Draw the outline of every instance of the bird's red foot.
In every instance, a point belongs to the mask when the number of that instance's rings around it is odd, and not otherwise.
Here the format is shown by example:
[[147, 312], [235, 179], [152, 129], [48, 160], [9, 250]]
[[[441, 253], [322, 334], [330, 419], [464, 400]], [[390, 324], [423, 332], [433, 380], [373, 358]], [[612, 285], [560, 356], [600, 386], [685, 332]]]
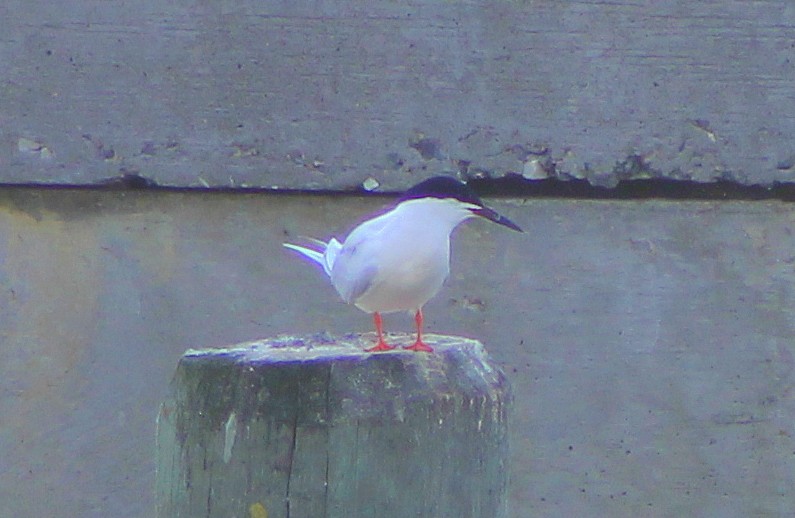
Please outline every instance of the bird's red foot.
[[365, 352], [379, 352], [392, 350], [396, 347], [395, 346], [391, 346], [387, 344], [383, 341], [380, 341], [378, 344], [373, 347], [365, 349]]
[[433, 352], [433, 348], [432, 348], [423, 342], [419, 340], [410, 346], [405, 346], [404, 349], [413, 351], [418, 352]]

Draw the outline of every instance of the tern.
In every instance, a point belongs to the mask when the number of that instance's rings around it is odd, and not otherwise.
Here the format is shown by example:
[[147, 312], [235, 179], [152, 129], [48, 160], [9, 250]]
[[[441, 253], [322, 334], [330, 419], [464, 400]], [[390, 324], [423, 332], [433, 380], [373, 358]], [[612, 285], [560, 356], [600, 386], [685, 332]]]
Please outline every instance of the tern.
[[478, 196], [465, 184], [449, 176], [436, 176], [428, 179], [412, 187], [403, 194], [391, 210], [365, 221], [351, 231], [342, 243], [333, 237], [327, 242], [309, 238], [316, 248], [308, 248], [289, 243], [284, 246], [321, 265], [337, 292], [345, 302], [373, 315], [377, 337], [377, 344], [366, 352], [386, 351], [396, 348], [385, 343], [381, 314], [405, 311], [414, 313], [417, 332], [415, 344], [403, 348], [408, 350], [428, 352], [434, 350], [422, 340], [423, 317], [422, 308], [426, 302], [436, 295], [449, 275], [450, 263], [450, 235], [459, 224], [470, 218], [481, 217], [520, 232], [521, 228], [507, 218], [485, 206]]

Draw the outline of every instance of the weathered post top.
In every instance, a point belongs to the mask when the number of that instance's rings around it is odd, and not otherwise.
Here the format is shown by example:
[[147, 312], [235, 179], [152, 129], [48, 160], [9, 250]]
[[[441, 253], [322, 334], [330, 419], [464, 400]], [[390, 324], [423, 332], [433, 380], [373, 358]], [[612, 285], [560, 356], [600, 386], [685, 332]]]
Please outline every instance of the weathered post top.
[[511, 394], [504, 374], [491, 364], [480, 342], [456, 337], [428, 335], [427, 340], [437, 351], [432, 354], [401, 351], [373, 354], [364, 352], [372, 337], [354, 334], [340, 338], [317, 335], [308, 337], [285, 337], [243, 344], [229, 349], [188, 350], [180, 360], [172, 387], [172, 397], [162, 405], [158, 421], [157, 468], [157, 511], [159, 517], [363, 517], [384, 516], [505, 517], [508, 455], [506, 413]]

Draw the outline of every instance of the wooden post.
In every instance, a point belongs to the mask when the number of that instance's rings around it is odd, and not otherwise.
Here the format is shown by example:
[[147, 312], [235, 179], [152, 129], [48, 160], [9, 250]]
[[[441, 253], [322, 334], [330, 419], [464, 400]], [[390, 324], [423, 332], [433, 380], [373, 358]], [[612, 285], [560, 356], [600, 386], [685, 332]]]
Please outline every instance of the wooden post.
[[507, 515], [507, 413], [511, 395], [504, 374], [490, 362], [480, 342], [454, 337], [427, 335], [427, 342], [437, 350], [431, 354], [401, 351], [374, 354], [362, 352], [372, 337], [349, 336], [338, 339], [324, 335], [304, 338], [283, 338], [245, 344], [232, 349], [188, 350], [179, 363], [172, 386], [172, 398], [163, 403], [158, 419], [156, 499], [157, 515], [162, 518], [238, 517], [245, 518], [503, 517]]

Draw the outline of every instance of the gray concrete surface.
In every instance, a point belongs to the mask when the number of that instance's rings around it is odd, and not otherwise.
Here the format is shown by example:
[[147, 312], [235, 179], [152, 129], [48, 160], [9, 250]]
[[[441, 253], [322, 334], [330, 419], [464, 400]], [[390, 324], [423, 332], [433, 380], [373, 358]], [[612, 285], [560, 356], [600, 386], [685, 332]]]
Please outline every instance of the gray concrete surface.
[[[514, 457], [510, 494], [514, 516], [791, 516], [795, 511], [791, 493], [795, 476], [793, 373], [795, 208], [780, 202], [617, 202], [492, 200], [493, 205], [527, 230], [523, 236], [483, 222], [468, 223], [454, 237], [452, 277], [444, 291], [425, 308], [429, 331], [478, 338], [505, 370], [515, 390], [516, 408], [511, 431]], [[0, 367], [0, 516], [118, 516], [153, 516], [155, 416], [180, 355], [188, 348], [221, 346], [286, 333], [370, 331], [370, 318], [341, 302], [321, 273], [282, 250], [281, 241], [300, 235], [323, 237], [343, 233], [384, 199], [176, 193], [1, 190], [0, 199], [0, 329], [4, 355]], [[411, 331], [411, 316], [386, 317], [389, 331]]]
[[460, 171], [469, 176], [501, 176], [512, 171], [531, 177], [585, 178], [596, 185], [612, 185], [622, 178], [660, 177], [705, 182], [718, 178], [748, 184], [793, 181], [795, 118], [792, 86], [795, 79], [795, 4], [781, 0], [686, 2], [676, 0], [529, 2], [447, 2], [438, 0], [304, 3], [267, 1], [213, 2], [148, 0], [134, 3], [71, 0], [56, 2], [10, 0], [0, 6], [0, 169], [3, 183], [93, 184], [131, 173], [168, 186], [252, 186], [309, 189], [400, 189], [437, 170]]

